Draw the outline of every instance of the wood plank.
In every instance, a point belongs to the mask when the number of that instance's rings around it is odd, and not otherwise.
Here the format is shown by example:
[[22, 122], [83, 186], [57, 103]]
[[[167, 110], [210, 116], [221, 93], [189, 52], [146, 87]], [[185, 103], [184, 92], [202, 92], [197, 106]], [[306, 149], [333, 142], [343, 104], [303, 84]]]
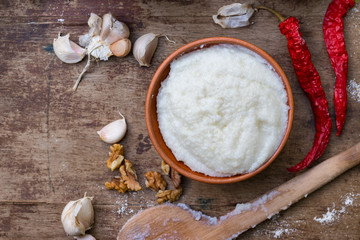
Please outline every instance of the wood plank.
[[[239, 38], [255, 44], [270, 54], [282, 67], [289, 79], [294, 93], [295, 107], [294, 125], [288, 143], [276, 161], [262, 173], [244, 182], [219, 186], [196, 182], [189, 179], [183, 178], [184, 194], [179, 201], [212, 216], [221, 216], [232, 210], [236, 203], [248, 201], [292, 178], [297, 174], [287, 173], [286, 168], [300, 161], [311, 147], [315, 129], [310, 105], [296, 79], [286, 45], [286, 38], [278, 31], [278, 20], [269, 13], [261, 11], [252, 18], [254, 25], [241, 29], [223, 29], [212, 22], [211, 15], [215, 14], [218, 8], [230, 2], [223, 1], [105, 1], [35, 1], [0, 1], [0, 8], [0, 111], [0, 239], [67, 239], [60, 222], [61, 211], [67, 202], [81, 197], [86, 192], [95, 198], [96, 223], [91, 233], [98, 239], [113, 239], [123, 224], [139, 210], [156, 204], [155, 192], [145, 188], [143, 175], [150, 170], [160, 170], [161, 159], [149, 141], [144, 118], [144, 105], [147, 88], [156, 69], [167, 56], [182, 45], [201, 38], [216, 36], [225, 36]], [[280, 239], [345, 239], [358, 239], [360, 235], [358, 228], [360, 197], [355, 196], [353, 206], [344, 205], [347, 194], [360, 192], [358, 166], [272, 219], [241, 235], [238, 239], [275, 238], [277, 231], [288, 229], [288, 233], [283, 232]], [[150, 68], [140, 68], [131, 54], [122, 59], [112, 57], [106, 62], [94, 62], [75, 93], [70, 90], [86, 62], [75, 64], [63, 64], [51, 50], [52, 40], [60, 33], [70, 33], [74, 41], [89, 29], [85, 23], [91, 11], [101, 15], [110, 11], [117, 18], [130, 26], [132, 42], [142, 34], [150, 32], [165, 34], [177, 43], [169, 43], [162, 37]], [[267, 6], [276, 8], [280, 13], [296, 16], [300, 19], [302, 32], [312, 54], [312, 59], [320, 74], [328, 100], [333, 126], [330, 142], [320, 162], [350, 147], [360, 141], [360, 103], [350, 97], [346, 124], [341, 137], [336, 136], [333, 100], [334, 76], [327, 54], [322, 34], [322, 18], [330, 1], [266, 1]], [[126, 157], [133, 162], [143, 188], [141, 192], [122, 195], [104, 188], [105, 181], [118, 174], [107, 169], [105, 163], [110, 145], [101, 142], [96, 133], [101, 127], [117, 118], [118, 110], [124, 114], [129, 125], [127, 136], [120, 142], [124, 145]], [[359, 40], [360, 6], [356, 5], [349, 13], [345, 21], [345, 35], [349, 57], [349, 79], [355, 79], [358, 83], [360, 52]], [[347, 208], [330, 224], [320, 224], [313, 219], [333, 209], [339, 211], [343, 206]]]

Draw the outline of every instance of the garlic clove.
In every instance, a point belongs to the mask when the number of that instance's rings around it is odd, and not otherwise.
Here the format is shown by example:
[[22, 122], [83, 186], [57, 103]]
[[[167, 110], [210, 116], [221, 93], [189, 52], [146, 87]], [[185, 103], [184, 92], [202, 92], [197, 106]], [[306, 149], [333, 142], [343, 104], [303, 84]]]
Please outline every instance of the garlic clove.
[[90, 229], [94, 222], [94, 210], [91, 201], [94, 197], [87, 197], [85, 192], [84, 197], [75, 201], [70, 201], [64, 208], [61, 216], [61, 220], [65, 231], [68, 235], [75, 236], [84, 235], [86, 230]]
[[100, 39], [103, 41], [107, 38], [109, 34], [113, 24], [116, 20], [111, 14], [112, 13], [108, 13], [104, 15], [102, 19], [102, 25], [100, 35]]
[[119, 40], [122, 39], [128, 38], [130, 36], [130, 32], [128, 26], [124, 23], [116, 20], [111, 27], [108, 35], [104, 41], [110, 45]]
[[76, 236], [75, 239], [78, 240], [96, 240], [93, 236], [89, 234], [85, 234], [84, 236]]
[[217, 15], [213, 15], [213, 18], [214, 22], [224, 28], [235, 28], [247, 26], [250, 24], [249, 20], [252, 16], [254, 12], [254, 9], [251, 4], [247, 3], [232, 3], [234, 4], [227, 5], [222, 7], [218, 10]]
[[75, 208], [75, 213], [74, 215], [76, 219], [85, 230], [84, 232], [90, 229], [94, 222], [94, 212], [93, 207], [91, 202], [92, 198], [87, 197], [83, 197], [78, 203]]
[[113, 54], [118, 57], [125, 57], [130, 52], [131, 48], [131, 42], [130, 40], [126, 38], [127, 39], [121, 39], [117, 41], [112, 44], [111, 43], [110, 49]]
[[109, 143], [115, 143], [121, 140], [125, 135], [127, 128], [125, 117], [119, 112], [119, 113], [121, 117], [120, 119], [112, 122], [107, 125], [97, 132], [100, 137], [104, 142]]
[[69, 41], [70, 34], [68, 34], [64, 36], [60, 36], [60, 33], [58, 37], [58, 38], [53, 40], [53, 45], [54, 51], [57, 57], [62, 61], [66, 63], [76, 63], [82, 60], [86, 54], [86, 50], [70, 40]]
[[89, 18], [88, 20], [88, 24], [90, 28], [89, 32], [83, 35], [79, 36], [79, 42], [80, 46], [87, 47], [90, 43], [92, 37], [99, 35], [101, 30], [102, 20], [99, 16], [93, 13], [91, 13]]
[[90, 28], [90, 29], [89, 33], [91, 37], [101, 34], [100, 33], [102, 25], [102, 18], [97, 15], [93, 13], [91, 13], [89, 18], [88, 21], [88, 25]]
[[148, 33], [138, 38], [135, 42], [133, 48], [133, 54], [136, 60], [139, 62], [140, 66], [144, 66], [149, 67], [150, 65], [151, 60], [154, 54], [158, 44], [158, 40], [159, 36], [153, 33]]
[[128, 26], [124, 23], [117, 20], [109, 13], [108, 13], [103, 16], [102, 26], [100, 34], [100, 39], [110, 45], [115, 42], [121, 39], [128, 38], [130, 34], [130, 32]]

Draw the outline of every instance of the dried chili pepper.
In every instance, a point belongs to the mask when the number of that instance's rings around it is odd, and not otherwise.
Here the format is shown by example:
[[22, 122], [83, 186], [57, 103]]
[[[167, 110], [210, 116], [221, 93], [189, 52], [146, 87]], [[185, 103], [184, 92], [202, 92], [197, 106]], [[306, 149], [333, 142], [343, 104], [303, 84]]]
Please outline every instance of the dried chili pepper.
[[299, 21], [294, 17], [283, 18], [282, 16], [273, 10], [262, 6], [257, 8], [268, 10], [277, 16], [281, 22], [279, 26], [281, 33], [286, 36], [288, 43], [288, 48], [292, 61], [294, 69], [301, 87], [305, 92], [310, 101], [314, 116], [315, 119], [316, 131], [314, 142], [312, 148], [308, 153], [302, 162], [288, 169], [288, 171], [293, 172], [300, 171], [306, 167], [321, 156], [325, 149], [329, 141], [331, 130], [331, 121], [328, 110], [328, 102], [326, 98], [325, 93], [321, 85], [320, 77], [314, 65], [311, 60], [311, 55], [305, 41], [302, 37], [302, 33], [300, 32]]
[[347, 83], [348, 63], [348, 54], [346, 50], [343, 31], [344, 27], [344, 21], [343, 19], [349, 9], [354, 6], [354, 0], [333, 0], [329, 5], [323, 21], [323, 26], [324, 38], [330, 60], [336, 76], [336, 79], [334, 95], [334, 102], [336, 117], [337, 135], [341, 134], [345, 121], [347, 105], [347, 91], [346, 87]]

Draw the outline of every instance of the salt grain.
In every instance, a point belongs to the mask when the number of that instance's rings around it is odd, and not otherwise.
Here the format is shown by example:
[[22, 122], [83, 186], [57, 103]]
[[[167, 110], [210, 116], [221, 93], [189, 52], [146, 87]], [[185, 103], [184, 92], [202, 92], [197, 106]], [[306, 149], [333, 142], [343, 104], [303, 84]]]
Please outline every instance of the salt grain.
[[355, 80], [356, 79], [352, 79], [351, 81], [350, 79], [347, 89], [349, 94], [352, 99], [358, 101], [356, 102], [360, 102], [360, 84], [356, 83]]

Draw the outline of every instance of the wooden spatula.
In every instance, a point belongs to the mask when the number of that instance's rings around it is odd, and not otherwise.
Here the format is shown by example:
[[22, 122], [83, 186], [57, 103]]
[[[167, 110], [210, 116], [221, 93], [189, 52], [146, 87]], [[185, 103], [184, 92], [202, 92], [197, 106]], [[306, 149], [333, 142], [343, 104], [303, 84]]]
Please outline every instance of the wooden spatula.
[[117, 240], [132, 239], [202, 239], [232, 239], [248, 229], [253, 227], [282, 210], [286, 209], [291, 205], [322, 186], [349, 169], [360, 163], [360, 142], [351, 148], [321, 163], [309, 170], [265, 194], [261, 197], [245, 204], [238, 204], [235, 210], [218, 219], [214, 218], [210, 218], [199, 213], [183, 207], [171, 204], [166, 204], [152, 207], [141, 212], [131, 218], [123, 227], [120, 231]]

